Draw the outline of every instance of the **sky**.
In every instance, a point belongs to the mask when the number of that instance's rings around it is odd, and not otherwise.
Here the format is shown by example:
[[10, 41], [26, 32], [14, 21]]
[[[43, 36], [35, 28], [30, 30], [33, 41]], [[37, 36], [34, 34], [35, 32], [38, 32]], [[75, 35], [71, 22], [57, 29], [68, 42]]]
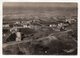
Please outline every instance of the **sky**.
[[36, 2], [38, 3], [34, 2], [4, 2], [3, 5], [5, 7], [77, 7], [77, 3], [65, 3], [67, 2], [63, 3], [58, 2], [60, 3], [58, 3], [54, 2], [56, 3], [50, 2], [52, 3], [46, 2], [42, 2], [44, 3]]

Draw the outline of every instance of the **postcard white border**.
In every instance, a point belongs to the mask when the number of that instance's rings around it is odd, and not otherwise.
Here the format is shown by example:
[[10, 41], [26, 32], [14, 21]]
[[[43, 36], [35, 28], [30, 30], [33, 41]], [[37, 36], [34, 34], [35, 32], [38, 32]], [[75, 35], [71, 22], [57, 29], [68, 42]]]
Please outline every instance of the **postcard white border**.
[[[1, 34], [0, 39], [0, 57], [2, 58], [6, 57], [4, 58], [8, 57], [6, 58], [13, 58], [15, 56], [16, 58], [20, 57], [19, 58], [25, 57], [26, 58], [26, 56], [30, 58], [30, 57], [34, 58], [32, 57], [40, 58], [45, 56], [40, 55], [42, 56], [36, 55], [37, 56], [33, 55], [22, 55], [24, 56], [21, 55], [2, 55], [2, 17], [3, 19], [2, 12], [3, 14], [2, 6], [3, 2], [77, 2], [78, 4], [78, 55], [74, 56], [74, 55], [67, 56], [66, 58], [70, 57], [74, 57], [72, 58], [76, 57], [75, 58], [80, 56], [80, 38], [79, 40], [80, 36], [79, 37], [80, 33], [80, 19], [79, 14], [80, 16], [80, 10], [79, 12], [80, 8], [80, 1], [78, 0], [1, 0], [3, 1], [0, 0], [0, 36]], [[54, 55], [50, 56], [52, 55], [48, 55], [44, 57], [47, 57], [45, 58], [52, 57], [52, 58], [55, 57], [66, 57], [62, 55]]]

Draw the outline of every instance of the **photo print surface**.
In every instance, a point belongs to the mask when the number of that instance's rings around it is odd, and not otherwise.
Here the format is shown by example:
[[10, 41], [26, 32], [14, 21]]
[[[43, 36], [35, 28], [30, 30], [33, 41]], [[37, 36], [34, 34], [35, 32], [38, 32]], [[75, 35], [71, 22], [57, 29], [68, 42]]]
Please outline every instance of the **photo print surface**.
[[3, 31], [2, 42], [3, 48], [2, 46], [3, 51], [3, 55], [77, 55], [77, 41], [78, 43], [77, 34], [77, 22], [78, 18], [77, 17], [78, 7], [77, 3], [71, 3], [67, 2], [69, 3], [63, 2], [4, 2], [3, 5], [3, 27], [2, 25]]

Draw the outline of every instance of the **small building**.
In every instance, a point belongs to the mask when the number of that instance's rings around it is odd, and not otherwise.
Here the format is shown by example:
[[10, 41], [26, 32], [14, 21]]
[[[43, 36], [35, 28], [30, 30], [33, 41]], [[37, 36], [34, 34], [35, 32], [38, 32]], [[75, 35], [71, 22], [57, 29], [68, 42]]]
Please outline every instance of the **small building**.
[[58, 23], [52, 23], [54, 24], [50, 24], [49, 27], [50, 27], [55, 31], [59, 31], [57, 27], [58, 25]]
[[70, 25], [71, 24], [75, 22], [76, 22], [76, 20], [72, 18], [68, 19], [66, 19], [66, 23], [67, 21]]
[[3, 27], [4, 28], [10, 27], [9, 24], [4, 24]]

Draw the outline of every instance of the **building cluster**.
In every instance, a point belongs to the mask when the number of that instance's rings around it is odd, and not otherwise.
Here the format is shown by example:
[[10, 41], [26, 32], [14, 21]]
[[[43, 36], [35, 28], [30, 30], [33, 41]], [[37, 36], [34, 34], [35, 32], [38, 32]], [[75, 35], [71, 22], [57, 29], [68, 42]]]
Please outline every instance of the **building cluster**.
[[[8, 30], [12, 33], [16, 33], [16, 37], [17, 35], [16, 40], [17, 41], [21, 41], [21, 32], [18, 30], [21, 28], [27, 28], [31, 29], [38, 30], [45, 26], [49, 27], [50, 29], [51, 27], [53, 31], [63, 31], [68, 30], [65, 28], [71, 24], [75, 24], [73, 23], [77, 22], [76, 19], [72, 18], [66, 19], [62, 21], [61, 19], [61, 21], [59, 20], [55, 22], [47, 23], [47, 25], [45, 24], [41, 24], [43, 21], [39, 19], [36, 18], [36, 20], [32, 20], [24, 21], [14, 21], [16, 22], [11, 24], [5, 23], [3, 23], [3, 29], [10, 29]], [[46, 22], [45, 20], [44, 23]], [[41, 23], [40, 24], [40, 22], [41, 22]]]

